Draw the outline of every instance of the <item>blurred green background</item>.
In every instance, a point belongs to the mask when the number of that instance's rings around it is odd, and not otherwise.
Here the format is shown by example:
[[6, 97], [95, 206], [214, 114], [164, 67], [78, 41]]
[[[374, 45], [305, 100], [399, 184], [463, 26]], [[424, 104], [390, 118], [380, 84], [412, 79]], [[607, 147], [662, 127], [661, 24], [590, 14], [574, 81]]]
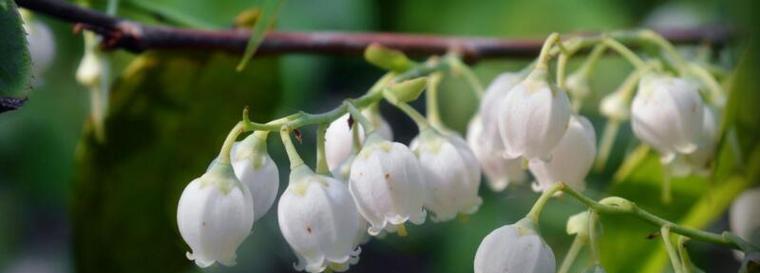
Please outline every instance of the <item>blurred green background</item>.
[[[88, 129], [88, 91], [73, 79], [83, 48], [81, 36], [72, 34], [71, 26], [40, 15], [35, 16], [54, 30], [56, 53], [53, 65], [44, 74], [36, 76], [37, 87], [29, 93], [29, 103], [20, 110], [0, 115], [0, 272], [188, 272], [198, 270], [184, 257], [187, 248], [177, 232], [175, 213], [178, 196], [187, 182], [203, 173], [245, 105], [251, 105], [254, 120], [263, 121], [297, 111], [324, 111], [337, 105], [344, 97], [361, 95], [383, 72], [358, 58], [299, 55], [255, 58], [243, 73], [233, 71], [239, 57], [214, 52], [147, 52], [139, 56], [121, 51], [111, 52], [115, 69], [110, 112], [106, 125], [107, 142], [97, 143]], [[739, 1], [485, 0], [481, 1], [291, 0], [284, 3], [277, 20], [277, 30], [304, 31], [319, 30], [408, 32], [452, 35], [543, 38], [550, 32], [601, 31], [650, 26], [692, 26], [702, 24], [729, 24], [741, 29], [751, 26], [758, 10], [755, 1]], [[349, 272], [472, 272], [472, 261], [479, 242], [490, 230], [515, 221], [525, 214], [537, 196], [526, 184], [509, 187], [504, 193], [494, 193], [482, 186], [483, 206], [467, 220], [410, 227], [409, 237], [386, 236], [362, 247], [361, 261]], [[626, 196], [661, 216], [718, 231], [727, 229], [724, 210], [728, 200], [757, 179], [752, 175], [735, 179], [732, 167], [714, 179], [691, 177], [674, 181], [675, 202], [666, 206], [659, 201], [661, 170], [653, 155], [623, 182], [613, 185], [610, 178], [627, 152], [637, 145], [625, 123], [606, 172], [590, 174], [588, 194], [597, 197], [613, 194]], [[150, 23], [221, 28], [231, 27], [236, 14], [259, 4], [257, 0], [123, 0], [118, 15]], [[668, 272], [660, 241], [645, 238], [658, 229], [626, 217], [605, 216], [601, 258], [608, 272]], [[271, 211], [255, 226], [255, 230], [238, 251], [238, 266], [230, 268], [213, 266], [209, 272], [291, 272], [295, 257], [278, 231], [276, 214]], [[549, 203], [540, 229], [560, 262], [573, 239], [564, 233], [565, 219], [584, 208], [566, 197]], [[462, 133], [477, 104], [461, 80], [447, 78], [443, 83], [441, 107], [445, 123]], [[581, 113], [591, 118], [599, 135], [605, 123], [594, 107], [601, 95], [615, 88], [630, 70], [629, 65], [615, 56], [602, 60], [591, 81], [595, 94]], [[708, 272], [735, 272], [739, 264], [728, 250], [695, 242], [689, 246], [695, 263]], [[757, 53], [743, 54], [747, 38], [742, 34], [735, 40], [733, 56], [741, 56], [746, 63], [731, 90], [734, 97], [758, 86], [749, 75], [756, 75]], [[754, 151], [757, 115], [745, 109], [757, 94], [731, 100], [745, 103], [729, 104], [744, 125], [739, 137], [746, 151]], [[486, 84], [500, 72], [521, 69], [529, 60], [487, 60], [474, 67], [480, 79]], [[412, 122], [385, 104], [380, 108], [393, 127], [396, 140], [407, 143], [417, 132]], [[287, 183], [286, 161], [278, 139], [271, 139], [269, 149], [281, 169], [281, 192]], [[313, 128], [308, 128], [300, 150], [313, 164], [314, 144]], [[572, 272], [579, 272], [588, 264], [585, 253]], [[742, 66], [730, 57], [727, 65]]]

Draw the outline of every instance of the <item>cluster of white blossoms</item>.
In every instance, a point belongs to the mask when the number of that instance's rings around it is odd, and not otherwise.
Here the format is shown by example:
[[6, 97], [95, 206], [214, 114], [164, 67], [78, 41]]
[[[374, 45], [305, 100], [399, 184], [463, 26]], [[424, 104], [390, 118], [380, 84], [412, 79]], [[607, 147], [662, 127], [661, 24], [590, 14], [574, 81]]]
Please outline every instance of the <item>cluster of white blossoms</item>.
[[[580, 90], [568, 92], [549, 79], [550, 50], [560, 41], [555, 33], [547, 41], [537, 62], [523, 73], [506, 72], [495, 78], [486, 90], [477, 112], [468, 125], [466, 139], [441, 124], [433, 110], [427, 119], [407, 103], [417, 99], [423, 90], [437, 84], [432, 78], [421, 77], [399, 82], [380, 82], [381, 89], [371, 89], [360, 104], [348, 99], [339, 109], [320, 115], [309, 116], [322, 118], [310, 124], [319, 124], [316, 172], [303, 163], [290, 138], [290, 123], [281, 123], [280, 132], [290, 163], [289, 183], [278, 202], [277, 213], [280, 230], [297, 257], [296, 269], [309, 272], [344, 271], [359, 260], [360, 248], [370, 237], [390, 233], [406, 234], [405, 224], [423, 224], [429, 215], [433, 222], [449, 221], [459, 215], [476, 213], [482, 202], [479, 192], [482, 173], [493, 191], [503, 191], [510, 183], [526, 181], [529, 172], [534, 180], [533, 189], [544, 194], [526, 217], [514, 224], [498, 228], [484, 238], [475, 256], [474, 273], [524, 272], [547, 273], [556, 272], [555, 254], [537, 231], [538, 215], [547, 199], [564, 189], [579, 195], [586, 187], [585, 180], [597, 156], [597, 137], [592, 123], [578, 112], [582, 98], [588, 97], [588, 66], [567, 81], [567, 88]], [[266, 214], [276, 200], [279, 183], [279, 171], [266, 149], [267, 128], [256, 131], [240, 142], [231, 144], [243, 129], [236, 127], [205, 174], [191, 182], [183, 192], [177, 214], [180, 233], [192, 250], [187, 256], [203, 268], [217, 262], [226, 265], [235, 264], [235, 251], [251, 231], [253, 224]], [[718, 140], [718, 110], [703, 102], [697, 85], [688, 80], [667, 75], [659, 69], [637, 69], [618, 90], [601, 100], [601, 114], [616, 122], [630, 118], [633, 131], [639, 139], [659, 152], [663, 162], [684, 174], [705, 168], [711, 160]], [[377, 110], [377, 101], [383, 98], [414, 120], [420, 132], [408, 145], [393, 141], [393, 131]], [[394, 65], [379, 66], [407, 68], [405, 56], [374, 46], [368, 60], [382, 64], [384, 55], [392, 57]], [[573, 226], [586, 227], [593, 217], [572, 217]], [[747, 201], [739, 200], [732, 214], [747, 214]], [[604, 272], [596, 260], [593, 272]], [[743, 222], [731, 221], [734, 226], [748, 226]], [[586, 233], [575, 228], [569, 234]], [[254, 126], [245, 120], [239, 126]], [[740, 236], [748, 236], [746, 230], [739, 230]], [[568, 93], [574, 96], [572, 107]]]

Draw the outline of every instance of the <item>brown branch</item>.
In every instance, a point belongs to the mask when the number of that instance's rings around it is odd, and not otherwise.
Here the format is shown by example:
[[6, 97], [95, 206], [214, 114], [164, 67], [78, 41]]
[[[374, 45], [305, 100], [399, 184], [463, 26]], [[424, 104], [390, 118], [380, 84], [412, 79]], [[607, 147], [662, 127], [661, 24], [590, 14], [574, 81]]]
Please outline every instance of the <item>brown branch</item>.
[[[487, 58], [524, 57], [536, 57], [543, 40], [527, 39], [505, 39], [466, 37], [450, 37], [412, 34], [378, 33], [302, 32], [269, 32], [258, 50], [256, 54], [275, 54], [298, 53], [332, 55], [349, 55], [360, 56], [370, 43], [379, 43], [414, 56], [424, 56], [444, 54], [452, 49], [458, 50], [467, 61], [476, 61]], [[135, 53], [150, 49], [175, 49], [220, 50], [239, 53], [244, 51], [250, 34], [248, 30], [241, 29], [219, 30], [207, 30], [144, 25], [136, 22], [109, 16], [99, 12], [83, 8], [67, 2], [56, 0], [16, 0], [19, 6], [76, 24], [80, 27], [94, 31], [104, 37], [103, 47], [108, 49], [121, 48]], [[672, 42], [680, 44], [709, 43], [715, 45], [721, 45], [727, 42], [732, 34], [727, 28], [713, 26], [704, 28], [659, 30], [662, 35]]]

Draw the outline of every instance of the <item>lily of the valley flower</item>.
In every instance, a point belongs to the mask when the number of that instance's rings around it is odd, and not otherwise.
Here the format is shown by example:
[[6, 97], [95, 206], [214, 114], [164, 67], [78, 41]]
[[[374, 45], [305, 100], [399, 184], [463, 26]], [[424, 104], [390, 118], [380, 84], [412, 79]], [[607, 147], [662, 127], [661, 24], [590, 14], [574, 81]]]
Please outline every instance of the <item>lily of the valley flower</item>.
[[474, 261], [474, 273], [500, 273], [509, 272], [532, 273], [556, 273], [556, 261], [552, 251], [535, 229], [534, 224], [527, 217], [514, 224], [503, 226], [489, 233], [483, 240], [477, 250]]
[[433, 129], [428, 129], [421, 132], [419, 136], [412, 141], [411, 148], [416, 155], [420, 162], [428, 195], [424, 205], [427, 210], [432, 212], [431, 219], [436, 222], [445, 221], [455, 218], [459, 214], [473, 214], [483, 202], [478, 193], [481, 178], [481, 174], [477, 159], [464, 140], [455, 133], [445, 135]]
[[505, 149], [505, 157], [514, 158], [522, 157], [528, 159], [538, 158], [545, 160], [549, 158], [549, 154], [560, 141], [567, 127], [571, 112], [571, 107], [567, 94], [548, 82], [546, 69], [536, 68], [528, 77], [513, 88], [501, 102], [498, 126]]
[[583, 116], [572, 116], [567, 130], [559, 143], [551, 153], [551, 160], [545, 161], [534, 159], [529, 162], [529, 168], [536, 178], [536, 183], [533, 188], [537, 191], [542, 191], [559, 182], [563, 182], [577, 190], [583, 190], [585, 187], [585, 178], [593, 163], [596, 153], [596, 139], [594, 129], [589, 120]]
[[231, 151], [231, 155], [232, 165], [236, 175], [241, 182], [248, 186], [254, 205], [254, 221], [260, 219], [272, 206], [276, 198], [279, 185], [279, 172], [277, 166], [267, 152], [266, 141], [266, 135], [257, 132], [248, 136], [242, 141], [235, 143]]
[[694, 173], [701, 174], [705, 174], [709, 168], [709, 164], [714, 157], [719, 139], [719, 120], [716, 110], [706, 105], [703, 108], [703, 124], [699, 141], [697, 144], [697, 149], [693, 152], [676, 159], [673, 162], [672, 174], [675, 176], [685, 176]]
[[316, 174], [304, 164], [291, 171], [289, 185], [280, 199], [278, 206], [278, 218], [281, 231], [286, 240], [298, 257], [298, 263], [294, 266], [298, 270], [304, 270], [308, 272], [322, 272], [329, 268], [333, 271], [340, 272], [347, 270], [349, 266], [358, 262], [358, 256], [360, 252], [355, 235], [359, 233], [362, 228], [359, 215], [350, 193], [344, 183], [331, 177]]
[[489, 187], [495, 191], [502, 191], [511, 183], [515, 182], [519, 183], [524, 181], [526, 176], [523, 166], [523, 160], [519, 158], [515, 159], [508, 159], [503, 156], [503, 145], [500, 139], [493, 141], [494, 137], [500, 136], [488, 135], [484, 125], [479, 116], [475, 116], [469, 123], [466, 139], [469, 145], [480, 164], [486, 176]]
[[253, 204], [248, 188], [237, 179], [231, 165], [215, 162], [206, 173], [190, 182], [184, 190], [180, 198], [177, 211], [177, 221], [181, 236], [191, 249], [187, 254], [187, 258], [194, 261], [200, 267], [207, 267], [217, 262], [229, 267], [236, 264], [236, 250], [251, 231], [254, 219]]
[[403, 232], [403, 224], [408, 221], [418, 225], [424, 223], [426, 215], [423, 205], [425, 198], [425, 191], [422, 171], [418, 160], [408, 147], [400, 143], [384, 140], [376, 132], [369, 135], [365, 145], [352, 163], [350, 173], [349, 188], [360, 213], [370, 225], [367, 232], [374, 236], [385, 230], [391, 232], [398, 230]]
[[[503, 145], [498, 135], [498, 131], [495, 130], [497, 135], [488, 135], [480, 116], [476, 116], [469, 122], [466, 139], [469, 145], [479, 162], [482, 169], [486, 176], [488, 185], [493, 191], [503, 191], [511, 182], [522, 182], [525, 178], [525, 172], [523, 168], [522, 159], [508, 159], [503, 156]], [[495, 136], [496, 140], [492, 140]]]
[[[325, 149], [328, 166], [331, 171], [335, 170], [345, 159], [351, 155], [352, 145], [353, 141], [351, 129], [348, 124], [349, 114], [345, 114], [331, 123], [328, 127], [325, 136]], [[376, 132], [386, 140], [392, 140], [393, 134], [391, 127], [378, 112], [370, 107], [361, 112], [374, 126]], [[357, 124], [356, 126], [359, 130], [360, 141], [364, 141], [364, 131], [361, 125]]]
[[648, 74], [641, 78], [638, 91], [633, 100], [631, 111], [633, 131], [637, 137], [660, 152], [662, 161], [667, 164], [672, 161], [677, 154], [688, 154], [694, 152], [698, 146], [703, 120], [703, 103], [695, 84], [683, 79], [660, 75]]

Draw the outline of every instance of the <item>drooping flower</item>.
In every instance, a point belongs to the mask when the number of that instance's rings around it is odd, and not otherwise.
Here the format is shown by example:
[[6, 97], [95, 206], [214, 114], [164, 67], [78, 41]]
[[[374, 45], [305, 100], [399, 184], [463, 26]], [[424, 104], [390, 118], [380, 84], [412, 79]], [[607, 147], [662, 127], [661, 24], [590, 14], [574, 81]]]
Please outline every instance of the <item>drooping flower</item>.
[[428, 129], [423, 131], [411, 142], [411, 148], [419, 160], [422, 168], [423, 178], [428, 194], [424, 206], [428, 211], [432, 212], [431, 219], [436, 222], [445, 221], [455, 218], [459, 214], [473, 214], [483, 202], [478, 193], [481, 178], [481, 174], [477, 159], [464, 140], [457, 133], [443, 134], [433, 129]]
[[730, 218], [730, 230], [743, 239], [756, 245], [760, 244], [760, 210], [758, 210], [758, 204], [760, 204], [760, 188], [753, 188], [744, 191], [738, 198], [733, 201], [729, 214]]
[[490, 146], [497, 147], [503, 150], [503, 145], [500, 138], [498, 125], [499, 121], [500, 109], [501, 103], [510, 91], [526, 77], [521, 73], [506, 72], [499, 75], [493, 80], [485, 91], [479, 105], [479, 114], [484, 125], [483, 127], [485, 132], [483, 135], [489, 136], [484, 141], [494, 142], [492, 143], [487, 143], [486, 146]]
[[648, 74], [643, 76], [640, 82], [638, 91], [633, 100], [631, 109], [632, 119], [632, 127], [635, 134], [640, 140], [658, 150], [661, 155], [662, 162], [667, 163], [671, 162], [677, 154], [688, 154], [693, 152], [697, 149], [703, 122], [703, 103], [696, 86], [686, 80], [669, 76]]
[[272, 206], [277, 196], [279, 185], [279, 172], [277, 166], [267, 152], [266, 141], [266, 135], [257, 132], [248, 136], [242, 141], [235, 143], [231, 151], [231, 163], [236, 175], [241, 182], [247, 185], [251, 194], [254, 205], [254, 221], [261, 219]]
[[[328, 166], [331, 171], [335, 170], [351, 153], [353, 140], [351, 129], [348, 124], [349, 114], [345, 114], [331, 123], [328, 127], [325, 136], [325, 149]], [[361, 112], [374, 126], [377, 133], [385, 139], [390, 140], [394, 137], [391, 127], [379, 113], [377, 110], [370, 107]], [[359, 131], [360, 142], [364, 140], [364, 131], [360, 124], [355, 124]]]
[[532, 273], [552, 273], [556, 272], [556, 263], [554, 255], [551, 249], [537, 232], [534, 227], [534, 224], [527, 218], [525, 218], [512, 225], [505, 225], [489, 233], [483, 240], [477, 250], [474, 261], [474, 273], [500, 273], [509, 272]]
[[528, 159], [538, 158], [544, 160], [549, 159], [549, 154], [560, 141], [567, 127], [571, 112], [570, 103], [566, 93], [548, 82], [546, 69], [536, 68], [528, 77], [513, 88], [501, 102], [498, 123], [499, 132], [505, 148], [505, 156], [511, 159], [521, 157]]
[[675, 159], [672, 163], [671, 173], [676, 177], [689, 175], [694, 173], [706, 175], [710, 163], [714, 157], [719, 139], [719, 118], [716, 110], [707, 105], [703, 105], [703, 124], [699, 141], [697, 144], [697, 149], [693, 152]]
[[375, 132], [369, 136], [364, 146], [351, 165], [349, 185], [349, 189], [360, 213], [370, 225], [367, 232], [374, 236], [384, 230], [393, 232], [402, 227], [405, 222], [410, 221], [415, 224], [421, 224], [425, 221], [426, 213], [422, 206], [425, 199], [425, 193], [422, 171], [418, 160], [408, 147], [400, 143], [384, 140]]
[[537, 191], [542, 191], [559, 182], [563, 182], [570, 186], [576, 190], [583, 190], [585, 187], [585, 178], [594, 162], [596, 151], [596, 139], [594, 129], [589, 120], [584, 117], [573, 115], [570, 120], [568, 128], [560, 142], [551, 153], [551, 160], [545, 161], [534, 159], [529, 162], [529, 168], [537, 180], [533, 187]]
[[493, 191], [503, 191], [511, 182], [522, 182], [525, 178], [525, 173], [521, 159], [508, 159], [503, 156], [503, 145], [498, 135], [498, 130], [492, 130], [496, 135], [488, 135], [483, 122], [481, 120], [480, 116], [475, 116], [469, 123], [466, 139], [469, 145], [480, 164], [481, 167], [486, 176], [488, 185]]
[[206, 173], [190, 182], [184, 190], [180, 198], [177, 210], [177, 222], [181, 236], [191, 249], [187, 254], [187, 258], [194, 261], [200, 267], [208, 267], [216, 261], [226, 266], [235, 265], [237, 247], [241, 244], [251, 231], [254, 219], [254, 208], [248, 188], [237, 179], [230, 164], [214, 162]]
[[357, 243], [356, 236], [361, 231], [360, 218], [352, 198], [345, 183], [331, 177], [316, 174], [304, 164], [291, 171], [289, 184], [279, 201], [278, 208], [278, 218], [281, 231], [286, 240], [298, 257], [298, 262], [295, 269], [310, 272], [321, 272], [329, 268], [333, 271], [340, 272], [347, 270], [349, 266], [358, 262], [360, 250]]

